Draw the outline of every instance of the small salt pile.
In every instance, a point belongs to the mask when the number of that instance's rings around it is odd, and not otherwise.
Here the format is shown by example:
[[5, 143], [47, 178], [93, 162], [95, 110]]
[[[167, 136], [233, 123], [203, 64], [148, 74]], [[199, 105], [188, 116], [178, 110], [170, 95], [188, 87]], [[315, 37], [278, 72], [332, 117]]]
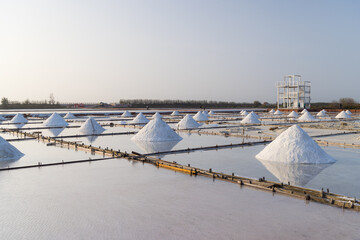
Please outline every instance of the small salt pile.
[[157, 118], [162, 118], [162, 115], [160, 113], [156, 112], [152, 117], [152, 119]]
[[203, 114], [208, 117], [209, 117], [209, 113], [207, 111], [203, 111]]
[[274, 114], [275, 112], [274, 108], [273, 110], [272, 108], [269, 112], [270, 114]]
[[125, 117], [132, 117], [132, 114], [128, 111], [126, 111], [120, 116]]
[[68, 124], [58, 113], [54, 112], [48, 119], [43, 122], [43, 126], [50, 127], [64, 127], [68, 126]]
[[172, 116], [179, 116], [180, 115], [179, 111], [176, 110], [172, 112], [171, 115]]
[[245, 109], [243, 112], [242, 110], [241, 116], [247, 116], [248, 114], [248, 113]]
[[252, 112], [246, 116], [240, 123], [245, 124], [261, 124], [261, 123], [257, 116], [254, 112]]
[[11, 123], [15, 124], [19, 124], [23, 123], [24, 124], [28, 122], [28, 120], [21, 114], [19, 113], [15, 115], [10, 122]]
[[280, 110], [276, 110], [274, 113], [274, 115], [282, 115], [283, 114]]
[[93, 117], [89, 117], [85, 122], [80, 128], [79, 131], [85, 134], [98, 134], [102, 133], [105, 129], [98, 123], [97, 122]]
[[306, 132], [297, 125], [292, 126], [283, 132], [273, 141], [258, 154], [255, 156], [260, 160], [272, 161], [276, 162], [291, 163], [298, 164], [296, 163], [313, 164], [332, 163], [336, 161], [324, 151]]
[[209, 115], [215, 115], [215, 113], [212, 109], [209, 113]]
[[200, 111], [193, 117], [196, 121], [207, 121], [209, 120], [207, 116], [202, 113], [204, 112]]
[[194, 120], [192, 116], [189, 114], [187, 114], [182, 120], [177, 123], [177, 129], [192, 129], [197, 128], [201, 126], [201, 124], [200, 124]]
[[307, 109], [303, 109], [301, 113], [302, 114], [306, 114], [304, 113], [308, 112]]
[[298, 119], [299, 122], [308, 122], [317, 121], [316, 117], [315, 119], [308, 111], [306, 112], [300, 117]]
[[140, 113], [130, 122], [133, 124], [145, 124], [149, 122], [149, 120], [141, 113]]
[[322, 110], [315, 115], [318, 117], [327, 117], [326, 111], [324, 110]]
[[12, 145], [3, 138], [0, 135], [0, 161], [6, 161], [17, 160], [21, 158], [24, 154], [20, 152], [17, 148]]
[[294, 111], [292, 111], [289, 115], [288, 113], [288, 117], [295, 118], [297, 118], [299, 115]]
[[334, 117], [337, 119], [348, 119], [352, 117], [349, 115], [344, 111], [341, 112], [337, 115]]
[[64, 119], [77, 119], [77, 117], [73, 114], [70, 112], [68, 112], [64, 117]]
[[352, 112], [349, 110], [344, 111], [349, 115], [352, 115]]
[[139, 141], [159, 142], [170, 141], [179, 141], [182, 139], [175, 131], [171, 129], [169, 125], [165, 123], [162, 119], [158, 118], [156, 118], [152, 120], [139, 131], [136, 135], [132, 137], [132, 140]]

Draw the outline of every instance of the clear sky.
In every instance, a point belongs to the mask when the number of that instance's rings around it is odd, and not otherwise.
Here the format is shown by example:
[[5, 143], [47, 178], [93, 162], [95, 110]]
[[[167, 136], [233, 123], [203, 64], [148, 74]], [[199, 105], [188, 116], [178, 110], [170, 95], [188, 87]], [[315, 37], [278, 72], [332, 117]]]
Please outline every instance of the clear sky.
[[340, 0], [336, 1], [326, 0], [248, 0], [143, 0], [114, 1], [98, 0], [47, 0], [41, 1], [31, 0], [0, 0], [0, 97], [7, 97], [11, 100], [41, 100], [49, 98], [50, 93], [54, 94], [56, 100], [63, 102], [79, 101], [92, 102], [102, 101], [116, 102], [120, 99], [148, 98], [157, 99], [193, 99], [220, 100], [241, 102], [258, 100], [276, 103], [276, 92], [275, 83], [288, 74], [301, 74], [304, 79], [312, 82], [312, 101], [326, 101], [337, 100], [341, 97], [351, 97], [360, 102], [360, 1]]

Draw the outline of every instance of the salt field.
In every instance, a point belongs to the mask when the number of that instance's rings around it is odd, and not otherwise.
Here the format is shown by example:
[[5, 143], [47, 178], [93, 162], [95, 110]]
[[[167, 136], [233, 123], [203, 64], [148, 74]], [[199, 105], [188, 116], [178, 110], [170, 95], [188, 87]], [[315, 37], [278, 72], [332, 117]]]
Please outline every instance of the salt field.
[[[208, 238], [238, 239], [240, 235], [247, 239], [257, 239], [267, 237], [283, 239], [318, 239], [329, 238], [356, 239], [360, 232], [360, 215], [349, 203], [356, 209], [359, 204], [357, 200], [360, 196], [359, 174], [360, 168], [359, 121], [360, 115], [353, 114], [350, 120], [337, 120], [333, 115], [328, 124], [321, 121], [308, 123], [289, 120], [286, 113], [269, 121], [272, 115], [264, 111], [242, 115], [238, 112], [216, 111], [204, 122], [188, 118], [197, 114], [204, 117], [202, 112], [184, 113], [178, 108], [179, 116], [172, 116], [170, 111], [161, 113], [161, 117], [151, 112], [140, 115], [135, 111], [131, 112], [132, 117], [126, 120], [119, 114], [110, 117], [104, 112], [97, 112], [97, 118], [89, 118], [93, 113], [78, 115], [72, 111], [73, 117], [64, 124], [62, 117], [48, 113], [44, 117], [28, 118], [28, 122], [19, 129], [5, 120], [1, 125], [1, 137], [24, 155], [17, 159], [0, 161], [0, 194], [2, 202], [0, 220], [2, 227], [0, 233], [6, 239], [63, 239], [84, 238], [88, 239], [111, 238], [159, 239]], [[306, 195], [296, 198], [252, 187], [251, 184], [241, 185], [202, 176], [190, 175], [175, 166], [182, 166], [257, 180], [267, 181], [300, 187], [308, 191], [321, 191], [344, 195], [344, 209], [305, 200]], [[145, 161], [141, 162], [131, 153], [145, 154], [166, 163], [175, 164], [171, 169], [159, 168]], [[136, 118], [151, 120], [148, 124], [135, 124], [131, 121]], [[126, 157], [109, 157], [104, 152], [112, 150]], [[280, 142], [289, 143], [294, 140], [290, 147], [282, 146], [270, 147]], [[275, 154], [271, 161], [257, 157], [261, 151], [266, 158]], [[319, 152], [318, 160], [313, 159], [314, 153], [306, 155], [310, 150]], [[285, 130], [299, 131], [294, 139]], [[181, 131], [177, 128], [178, 124], [186, 115]], [[259, 226], [256, 231], [251, 231], [253, 223]], [[282, 232], [275, 230], [278, 224], [282, 225]], [[51, 116], [56, 116], [56, 121], [45, 120]], [[89, 151], [81, 146], [99, 149]], [[295, 159], [299, 162], [290, 162], [286, 159]], [[298, 150], [291, 150], [293, 146], [299, 146]], [[31, 166], [27, 169], [17, 169], [25, 166]], [[308, 220], [298, 223], [299, 218]], [[32, 112], [27, 112], [25, 116], [31, 116]], [[334, 160], [324, 162], [327, 157]]]

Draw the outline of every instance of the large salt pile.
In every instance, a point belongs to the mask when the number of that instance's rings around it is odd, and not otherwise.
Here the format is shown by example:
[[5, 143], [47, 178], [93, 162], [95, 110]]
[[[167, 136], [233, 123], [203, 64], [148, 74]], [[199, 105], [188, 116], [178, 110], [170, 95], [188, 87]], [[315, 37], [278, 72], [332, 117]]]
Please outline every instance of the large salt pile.
[[274, 113], [274, 115], [282, 115], [283, 114], [280, 110], [276, 110]]
[[19, 113], [15, 115], [10, 122], [11, 123], [18, 124], [22, 123], [24, 124], [28, 122], [28, 120], [21, 114]]
[[268, 112], [272, 114], [276, 112], [274, 111], [276, 110], [272, 109]]
[[241, 116], [247, 116], [248, 114], [249, 113], [245, 110], [244, 109], [241, 113]]
[[139, 141], [161, 142], [168, 141], [179, 141], [182, 139], [176, 132], [171, 129], [169, 125], [165, 123], [162, 119], [158, 118], [156, 118], [152, 120], [139, 131], [136, 135], [132, 137], [132, 140]]
[[97, 122], [93, 117], [89, 117], [85, 122], [80, 128], [79, 131], [85, 134], [98, 134], [102, 133], [105, 129], [98, 123]]
[[318, 117], [327, 117], [326, 111], [324, 110], [322, 110], [315, 115]]
[[337, 119], [347, 119], [352, 117], [349, 115], [344, 111], [340, 112], [339, 114], [334, 117]]
[[308, 112], [307, 109], [303, 109], [301, 113], [301, 114], [305, 114], [304, 113]]
[[54, 112], [48, 119], [43, 122], [43, 126], [50, 127], [64, 127], [68, 126], [68, 124], [58, 113]]
[[176, 125], [178, 129], [192, 129], [197, 128], [202, 125], [200, 124], [194, 120], [192, 116], [189, 114], [187, 114], [182, 120], [177, 123], [177, 125]]
[[120, 116], [125, 117], [132, 117], [132, 114], [128, 111], [126, 111]]
[[16, 148], [0, 136], [0, 161], [4, 161], [17, 160], [21, 158], [21, 157], [25, 155], [22, 153]]
[[295, 118], [297, 118], [299, 115], [294, 111], [292, 111], [289, 115], [288, 113], [288, 117]]
[[317, 121], [316, 117], [315, 119], [308, 111], [306, 112], [300, 117], [298, 119], [299, 122], [306, 122]]
[[160, 113], [156, 112], [152, 117], [152, 119], [157, 118], [162, 118], [162, 115]]
[[240, 123], [245, 124], [261, 124], [261, 123], [257, 116], [254, 112], [252, 112], [246, 116]]
[[140, 113], [130, 122], [133, 124], [145, 124], [149, 122], [149, 120], [141, 113]]
[[352, 112], [349, 110], [344, 111], [349, 115], [352, 115]]
[[196, 121], [207, 121], [209, 120], [207, 116], [202, 113], [204, 112], [200, 111], [193, 117]]
[[297, 125], [292, 126], [283, 132], [273, 141], [258, 154], [256, 156], [257, 159], [276, 162], [289, 163], [298, 163], [313, 164], [332, 163], [336, 161], [330, 156], [321, 148], [318, 145], [308, 134]]
[[172, 112], [171, 115], [174, 116], [179, 116], [180, 115], [179, 111], [176, 110]]
[[77, 117], [70, 112], [68, 112], [64, 117], [64, 119], [76, 119]]

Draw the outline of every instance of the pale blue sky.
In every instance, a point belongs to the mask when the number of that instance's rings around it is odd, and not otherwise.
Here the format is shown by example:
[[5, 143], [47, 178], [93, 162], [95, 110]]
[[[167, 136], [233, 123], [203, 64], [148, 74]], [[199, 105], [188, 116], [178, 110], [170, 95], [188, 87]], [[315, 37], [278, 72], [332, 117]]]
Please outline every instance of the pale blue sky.
[[343, 97], [352, 97], [359, 101], [360, 79], [360, 1], [273, 0], [255, 1], [206, 0], [110, 1], [73, 0], [49, 1], [8, 1], [0, 0], [0, 78], [1, 82], [0, 97], [6, 96], [11, 100], [46, 100], [52, 92], [58, 101], [115, 102], [121, 98], [192, 99], [220, 100], [241, 102], [258, 100], [276, 102], [275, 83], [288, 74], [301, 74], [303, 79], [312, 81], [312, 101], [329, 101]]

